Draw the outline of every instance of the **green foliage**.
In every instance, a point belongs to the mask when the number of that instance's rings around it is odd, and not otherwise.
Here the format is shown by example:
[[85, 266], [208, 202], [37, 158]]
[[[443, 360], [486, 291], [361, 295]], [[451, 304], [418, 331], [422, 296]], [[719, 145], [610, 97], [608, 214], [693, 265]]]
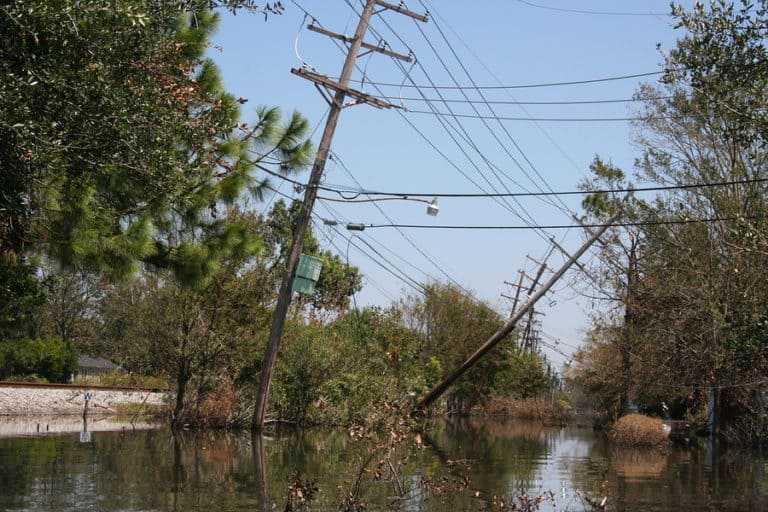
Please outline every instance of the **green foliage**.
[[398, 312], [394, 310], [365, 309], [351, 311], [331, 324], [316, 323], [304, 325], [291, 322], [286, 329], [281, 350], [281, 355], [273, 383], [270, 409], [281, 416], [301, 422], [318, 423], [345, 424], [362, 419], [373, 404], [387, 402], [407, 403], [426, 390], [425, 377], [417, 355], [420, 337], [402, 325]]
[[721, 136], [734, 137], [744, 146], [756, 145], [763, 146], [768, 142], [768, 115], [764, 106], [768, 103], [768, 49], [765, 45], [768, 4], [766, 0], [714, 0], [708, 4], [696, 3], [691, 11], [686, 11], [680, 6], [675, 6], [674, 11], [679, 27], [685, 29], [685, 36], [678, 40], [677, 48], [670, 51], [665, 79], [669, 84], [682, 83], [687, 85], [693, 94], [691, 107], [684, 113], [708, 121]]
[[34, 265], [24, 262], [16, 262], [11, 265], [2, 264], [3, 259], [0, 255], [0, 342], [29, 335], [30, 328], [47, 298], [47, 285], [36, 277]]
[[[435, 283], [427, 286], [423, 296], [412, 295], [401, 302], [398, 306], [406, 324], [424, 337], [419, 355], [432, 374], [436, 368], [441, 368], [446, 372], [441, 379], [457, 368], [485, 341], [503, 325], [501, 317], [486, 304], [478, 301], [462, 290], [452, 285]], [[466, 414], [473, 406], [486, 402], [494, 391], [499, 392], [505, 387], [504, 380], [510, 367], [512, 351], [498, 345], [464, 375], [446, 394], [449, 411]]]
[[[718, 432], [755, 432], [745, 424], [756, 423], [755, 382], [763, 382], [768, 374], [767, 339], [764, 320], [768, 293], [764, 270], [768, 266], [767, 195], [762, 181], [768, 177], [767, 135], [768, 75], [765, 40], [768, 2], [729, 2], [716, 0], [707, 6], [698, 2], [690, 13], [677, 6], [674, 11], [684, 32], [666, 61], [666, 74], [660, 87], [642, 86], [637, 96], [646, 104], [636, 141], [644, 152], [636, 164], [638, 177], [647, 182], [681, 188], [660, 193], [652, 203], [635, 203], [629, 210], [634, 219], [649, 221], [628, 231], [613, 230], [614, 237], [604, 238], [603, 254], [615, 255], [601, 258], [602, 271], [596, 273], [605, 297], [624, 309], [607, 309], [592, 330], [590, 343], [579, 356], [575, 376], [603, 409], [618, 411], [629, 396], [652, 411], [664, 400], [677, 417], [694, 417], [706, 407], [708, 389], [722, 387]], [[605, 186], [621, 176], [597, 161], [592, 170]], [[607, 208], [602, 196], [584, 204], [588, 213], [597, 217]], [[727, 185], [701, 187], [697, 184], [731, 183]]]
[[509, 364], [508, 376], [504, 381], [504, 386], [499, 390], [497, 386], [497, 391], [514, 398], [524, 399], [537, 397], [547, 390], [550, 384], [550, 379], [544, 370], [544, 361], [539, 354], [530, 352], [514, 353]]
[[444, 369], [443, 369], [439, 359], [433, 355], [428, 359], [425, 369], [425, 375], [426, 385], [430, 388], [434, 387], [440, 382], [441, 378], [444, 374]]
[[44, 339], [22, 340], [0, 343], [0, 379], [7, 379], [12, 376], [19, 376], [36, 375], [50, 382], [68, 382], [77, 367], [77, 353], [71, 344], [55, 338]]
[[[12, 2], [0, 11], [0, 36], [6, 43], [0, 51], [0, 74], [6, 78], [0, 84], [0, 157], [4, 170], [0, 179], [0, 254], [17, 256], [27, 250], [44, 250], [64, 264], [100, 269], [117, 278], [133, 275], [142, 261], [177, 271], [180, 279], [195, 283], [217, 268], [219, 260], [254, 246], [248, 241], [234, 236], [231, 228], [219, 220], [219, 209], [235, 202], [245, 190], [258, 190], [259, 183], [252, 171], [265, 158], [287, 171], [307, 163], [312, 147], [303, 140], [307, 123], [296, 114], [281, 128], [278, 111], [261, 109], [253, 126], [239, 122], [241, 101], [224, 91], [215, 64], [203, 55], [218, 19], [204, 0], [160, 2], [133, 0], [117, 3], [33, 0]], [[253, 2], [222, 2], [227, 7], [254, 6]], [[266, 10], [279, 10], [279, 5], [265, 5]]]
[[122, 370], [116, 370], [99, 377], [99, 383], [104, 386], [131, 387], [153, 389], [163, 390], [169, 388], [167, 379], [162, 377], [154, 376], [139, 375], [134, 373], [128, 373]]

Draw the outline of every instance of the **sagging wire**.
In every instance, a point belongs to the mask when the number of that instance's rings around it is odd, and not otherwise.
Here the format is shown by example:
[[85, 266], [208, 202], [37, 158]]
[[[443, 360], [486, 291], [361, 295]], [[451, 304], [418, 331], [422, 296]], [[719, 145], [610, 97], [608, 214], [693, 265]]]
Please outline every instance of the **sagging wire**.
[[[310, 17], [306, 11], [303, 17], [296, 35], [294, 46], [294, 51], [297, 58], [302, 64], [302, 68], [309, 69], [317, 73], [317, 69], [302, 57], [299, 50], [299, 39], [304, 27], [304, 25], [308, 17]], [[315, 18], [311, 16], [311, 24], [317, 23], [319, 24]]]
[[413, 52], [411, 52], [412, 57], [413, 61], [410, 68], [406, 70], [402, 69], [404, 73], [403, 80], [401, 84], [399, 89], [398, 96], [400, 100], [400, 104], [403, 111], [409, 112], [409, 110], [405, 104], [405, 99], [403, 96], [405, 86], [408, 81], [413, 82], [413, 78], [411, 77], [411, 73], [414, 68], [419, 62], [415, 56], [413, 56]]

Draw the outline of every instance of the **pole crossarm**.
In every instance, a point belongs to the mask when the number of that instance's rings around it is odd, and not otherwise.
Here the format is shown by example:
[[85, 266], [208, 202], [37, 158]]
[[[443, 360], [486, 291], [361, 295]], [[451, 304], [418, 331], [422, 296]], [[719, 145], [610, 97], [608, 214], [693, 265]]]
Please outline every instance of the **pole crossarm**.
[[[404, 55], [387, 49], [383, 47], [364, 42], [362, 42], [360, 47], [386, 55], [390, 57], [408, 62], [412, 61], [412, 55]], [[311, 24], [306, 27], [312, 31], [337, 39], [349, 44], [353, 41], [353, 38], [324, 29], [313, 24]]]
[[395, 11], [399, 13], [413, 18], [419, 21], [426, 22], [428, 21], [428, 16], [419, 14], [413, 11], [411, 11], [403, 7], [381, 0], [375, 0], [375, 3], [387, 9]]
[[345, 93], [344, 95], [349, 96], [357, 100], [354, 104], [365, 103], [381, 109], [386, 108], [399, 108], [398, 106], [381, 100], [375, 97], [350, 88], [342, 85], [322, 75], [303, 69], [292, 68], [291, 73], [336, 91]]

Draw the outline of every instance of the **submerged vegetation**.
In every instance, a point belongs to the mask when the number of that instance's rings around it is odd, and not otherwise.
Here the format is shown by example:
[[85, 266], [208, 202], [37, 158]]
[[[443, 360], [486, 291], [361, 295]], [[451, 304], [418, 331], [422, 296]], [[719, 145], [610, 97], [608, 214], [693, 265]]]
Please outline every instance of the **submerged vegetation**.
[[609, 431], [609, 436], [615, 444], [619, 446], [640, 448], [663, 449], [669, 446], [670, 442], [668, 431], [660, 419], [633, 413], [619, 418], [611, 427]]

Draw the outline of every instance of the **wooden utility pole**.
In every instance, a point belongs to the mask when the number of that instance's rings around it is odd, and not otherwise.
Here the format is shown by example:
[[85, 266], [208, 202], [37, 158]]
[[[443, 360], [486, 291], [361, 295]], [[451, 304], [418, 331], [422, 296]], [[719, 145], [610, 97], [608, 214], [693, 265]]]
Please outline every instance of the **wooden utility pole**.
[[515, 329], [517, 323], [538, 300], [545, 295], [548, 291], [565, 273], [610, 226], [616, 219], [615, 215], [604, 225], [591, 235], [585, 243], [566, 262], [537, 292], [533, 294], [523, 306], [511, 316], [507, 323], [484, 343], [456, 370], [447, 377], [417, 403], [413, 411], [414, 416], [420, 414], [436, 400], [460, 377], [473, 366], [480, 359]]
[[[252, 430], [262, 430], [270, 387], [286, 316], [292, 297], [292, 284], [321, 179], [330, 150], [331, 142], [342, 108], [349, 105], [343, 104], [347, 95], [355, 99], [352, 104], [368, 103], [382, 109], [393, 106], [363, 93], [350, 89], [349, 85], [356, 61], [362, 47], [385, 54], [384, 48], [364, 45], [363, 40], [376, 5], [410, 16], [421, 21], [427, 21], [426, 17], [380, 0], [367, 0], [354, 35], [351, 39], [325, 31], [321, 33], [351, 43], [338, 82], [333, 81], [324, 76], [304, 70], [290, 70], [295, 74], [314, 82], [317, 87], [321, 86], [334, 91], [332, 98], [329, 97], [329, 111], [324, 131], [321, 138], [306, 189], [291, 247], [286, 261], [282, 280], [273, 316], [272, 325], [261, 369], [260, 385], [256, 399], [252, 421]], [[406, 60], [411, 58], [386, 51], [389, 56]]]
[[506, 284], [516, 287], [516, 290], [511, 310], [510, 317], [514, 314], [517, 309], [519, 303], [520, 295], [521, 291], [523, 287], [523, 282], [525, 277], [525, 273], [523, 270], [519, 270], [520, 277], [519, 281], [516, 285], [505, 281]]

